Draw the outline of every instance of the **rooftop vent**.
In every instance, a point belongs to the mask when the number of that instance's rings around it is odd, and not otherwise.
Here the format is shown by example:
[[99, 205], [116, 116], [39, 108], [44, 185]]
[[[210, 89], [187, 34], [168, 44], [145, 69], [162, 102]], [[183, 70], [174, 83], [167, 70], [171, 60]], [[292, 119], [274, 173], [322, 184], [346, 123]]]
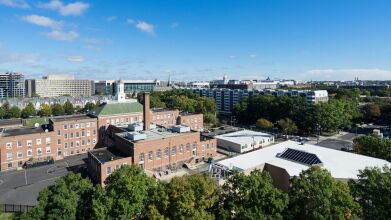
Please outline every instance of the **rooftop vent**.
[[145, 133], [133, 132], [128, 132], [128, 139], [132, 140], [133, 141], [143, 140], [147, 138], [147, 135]]
[[188, 132], [190, 131], [190, 127], [181, 125], [175, 125], [177, 126], [172, 126], [172, 131], [180, 133]]
[[133, 123], [135, 124], [130, 124], [128, 125], [128, 129], [132, 131], [142, 131], [143, 129], [143, 124], [141, 123]]

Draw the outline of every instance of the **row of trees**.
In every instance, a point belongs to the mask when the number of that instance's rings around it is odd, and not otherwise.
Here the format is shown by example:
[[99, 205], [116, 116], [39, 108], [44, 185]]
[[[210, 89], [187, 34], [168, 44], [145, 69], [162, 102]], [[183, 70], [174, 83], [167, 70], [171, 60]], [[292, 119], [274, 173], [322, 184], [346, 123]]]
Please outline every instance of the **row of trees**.
[[[31, 102], [27, 104], [25, 108], [21, 110], [19, 107], [15, 106], [9, 107], [11, 106], [7, 103], [0, 107], [0, 118], [27, 118], [35, 116], [49, 116], [56, 115], [54, 116], [63, 115], [69, 115], [74, 114], [75, 110], [77, 110], [70, 101], [67, 101], [62, 105], [58, 103], [51, 105], [46, 104], [42, 104], [39, 110], [37, 111], [34, 106]], [[83, 110], [85, 112], [89, 111], [95, 108], [97, 106], [93, 103], [87, 102]]]
[[281, 96], [265, 95], [255, 95], [244, 99], [238, 104], [234, 106], [234, 115], [238, 118], [240, 122], [251, 124], [255, 123], [264, 128], [270, 127], [270, 122], [276, 122], [277, 124], [284, 132], [291, 133], [295, 132], [299, 129], [308, 132], [314, 132], [318, 127], [325, 131], [335, 131], [339, 129], [349, 128], [360, 116], [360, 114], [357, 108], [357, 103], [353, 101], [345, 99], [332, 99], [328, 102], [320, 103], [313, 105], [309, 105], [304, 97], [289, 97], [285, 95]]
[[208, 174], [198, 174], [174, 178], [168, 183], [157, 181], [148, 176], [138, 167], [125, 165], [109, 176], [104, 189], [99, 185], [93, 186], [89, 179], [84, 179], [78, 174], [70, 173], [56, 181], [55, 185], [50, 186], [41, 191], [38, 199], [39, 203], [31, 212], [20, 215], [18, 219], [159, 219], [163, 220], [168, 219], [345, 219], [361, 217], [365, 219], [388, 219], [391, 215], [391, 169], [386, 167], [382, 169], [366, 169], [361, 171], [357, 181], [351, 181], [347, 184], [334, 179], [328, 171], [316, 166], [310, 168], [292, 179], [290, 191], [286, 193], [274, 187], [270, 175], [266, 172], [256, 170], [247, 175], [240, 173], [234, 173], [227, 178], [223, 186], [219, 186]]
[[[213, 99], [205, 97], [201, 97], [193, 92], [185, 90], [170, 90], [172, 91], [158, 92], [151, 92], [150, 99], [150, 104], [152, 108], [173, 108], [182, 111], [190, 112], [195, 113], [202, 113], [204, 116], [204, 121], [207, 123], [216, 123], [217, 121], [216, 117], [217, 113], [216, 105]], [[138, 97], [139, 102], [143, 103], [143, 99], [142, 94], [139, 94]]]
[[365, 155], [367, 156], [379, 158], [387, 160], [391, 162], [391, 140], [382, 138], [377, 135], [373, 134], [369, 134], [371, 135], [362, 136], [355, 138], [353, 142], [353, 151], [359, 154]]

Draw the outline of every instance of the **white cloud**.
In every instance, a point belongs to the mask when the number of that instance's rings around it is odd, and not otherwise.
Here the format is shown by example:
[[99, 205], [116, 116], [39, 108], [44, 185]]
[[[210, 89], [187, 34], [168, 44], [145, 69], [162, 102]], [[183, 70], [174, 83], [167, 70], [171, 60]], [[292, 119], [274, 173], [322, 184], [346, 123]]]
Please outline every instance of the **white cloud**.
[[72, 15], [75, 16], [82, 15], [90, 6], [89, 4], [82, 2], [75, 2], [67, 4], [62, 3], [60, 0], [53, 0], [47, 3], [43, 3], [39, 4], [39, 7], [47, 9], [54, 10], [58, 11], [61, 15], [66, 16]]
[[82, 56], [70, 56], [66, 59], [70, 62], [84, 62], [85, 58]]
[[79, 34], [77, 32], [73, 31], [65, 32], [58, 30], [53, 30], [45, 35], [51, 39], [62, 41], [72, 41], [79, 37]]
[[18, 8], [30, 8], [29, 4], [24, 0], [0, 0], [0, 4], [11, 7]]
[[137, 28], [140, 30], [149, 34], [154, 34], [155, 32], [154, 30], [154, 26], [152, 24], [148, 24], [147, 22], [142, 21], [138, 21], [136, 25], [136, 29]]
[[389, 80], [391, 77], [391, 71], [389, 70], [385, 70], [376, 68], [370, 69], [363, 69], [357, 68], [355, 69], [315, 69], [307, 71], [303, 78], [307, 79], [320, 80], [352, 80], [356, 77], [363, 80]]
[[180, 25], [176, 22], [172, 22], [174, 23], [171, 23], [170, 27], [172, 28], [176, 28]]
[[127, 23], [130, 24], [134, 24], [136, 22], [134, 20], [129, 18], [128, 20], [127, 18]]
[[98, 52], [99, 51], [101, 51], [101, 48], [91, 45], [88, 45], [84, 46], [85, 49]]
[[61, 27], [62, 23], [61, 21], [56, 21], [48, 17], [36, 15], [34, 14], [32, 15], [24, 16], [23, 15], [22, 20], [39, 26], [48, 27], [53, 29], [57, 29]]
[[249, 57], [252, 58], [256, 58], [257, 56], [257, 54], [250, 54]]
[[109, 16], [111, 17], [107, 17], [106, 20], [106, 21], [110, 21], [109, 22], [113, 21], [117, 19], [117, 16]]
[[40, 58], [40, 54], [36, 53], [19, 53], [15, 52], [3, 51], [4, 52], [0, 52], [0, 63], [33, 63], [39, 60]]

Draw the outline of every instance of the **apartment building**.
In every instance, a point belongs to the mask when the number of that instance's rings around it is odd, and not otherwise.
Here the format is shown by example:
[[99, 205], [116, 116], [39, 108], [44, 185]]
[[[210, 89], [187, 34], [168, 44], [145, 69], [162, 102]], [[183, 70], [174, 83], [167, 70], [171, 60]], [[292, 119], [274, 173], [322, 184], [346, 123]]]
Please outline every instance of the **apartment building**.
[[79, 116], [68, 116], [51, 118], [48, 124], [35, 127], [21, 127], [1, 128], [0, 139], [0, 156], [1, 166], [0, 171], [22, 168], [26, 161], [41, 161], [48, 158], [55, 160], [62, 159], [67, 156], [85, 153], [95, 147], [98, 139], [97, 130], [97, 119], [81, 115]]
[[215, 100], [217, 109], [219, 113], [228, 115], [232, 114], [234, 106], [240, 102], [244, 98], [249, 96], [258, 94], [261, 95], [273, 95], [277, 96], [286, 95], [292, 97], [299, 97], [297, 96], [305, 97], [309, 104], [315, 104], [321, 102], [328, 102], [328, 94], [327, 90], [285, 90], [279, 89], [275, 90], [271, 89], [253, 90], [241, 89], [201, 89], [197, 88], [192, 90], [193, 92], [201, 96], [212, 98]]
[[63, 75], [49, 75], [42, 78], [43, 79], [33, 80], [27, 80], [26, 84], [26, 89], [29, 93], [30, 96], [35, 94], [41, 97], [57, 97], [66, 95], [73, 96], [90, 96], [95, 93], [94, 85], [94, 81], [88, 80], [76, 80], [73, 76]]
[[4, 74], [0, 74], [0, 98], [20, 97], [24, 97], [25, 95], [24, 75], [22, 74], [9, 72]]

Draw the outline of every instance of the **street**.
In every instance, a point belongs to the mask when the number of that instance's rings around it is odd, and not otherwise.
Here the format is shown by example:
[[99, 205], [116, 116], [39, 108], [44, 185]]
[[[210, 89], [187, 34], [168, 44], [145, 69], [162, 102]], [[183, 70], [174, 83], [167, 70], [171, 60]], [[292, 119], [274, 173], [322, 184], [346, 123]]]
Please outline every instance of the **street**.
[[52, 184], [60, 177], [71, 171], [78, 171], [80, 168], [86, 166], [84, 161], [88, 154], [83, 154], [81, 155], [72, 156], [65, 158], [67, 159], [57, 161], [53, 164], [32, 168], [25, 170], [0, 173], [0, 204], [12, 204], [33, 205], [37, 205], [37, 198], [38, 194], [43, 188]]

